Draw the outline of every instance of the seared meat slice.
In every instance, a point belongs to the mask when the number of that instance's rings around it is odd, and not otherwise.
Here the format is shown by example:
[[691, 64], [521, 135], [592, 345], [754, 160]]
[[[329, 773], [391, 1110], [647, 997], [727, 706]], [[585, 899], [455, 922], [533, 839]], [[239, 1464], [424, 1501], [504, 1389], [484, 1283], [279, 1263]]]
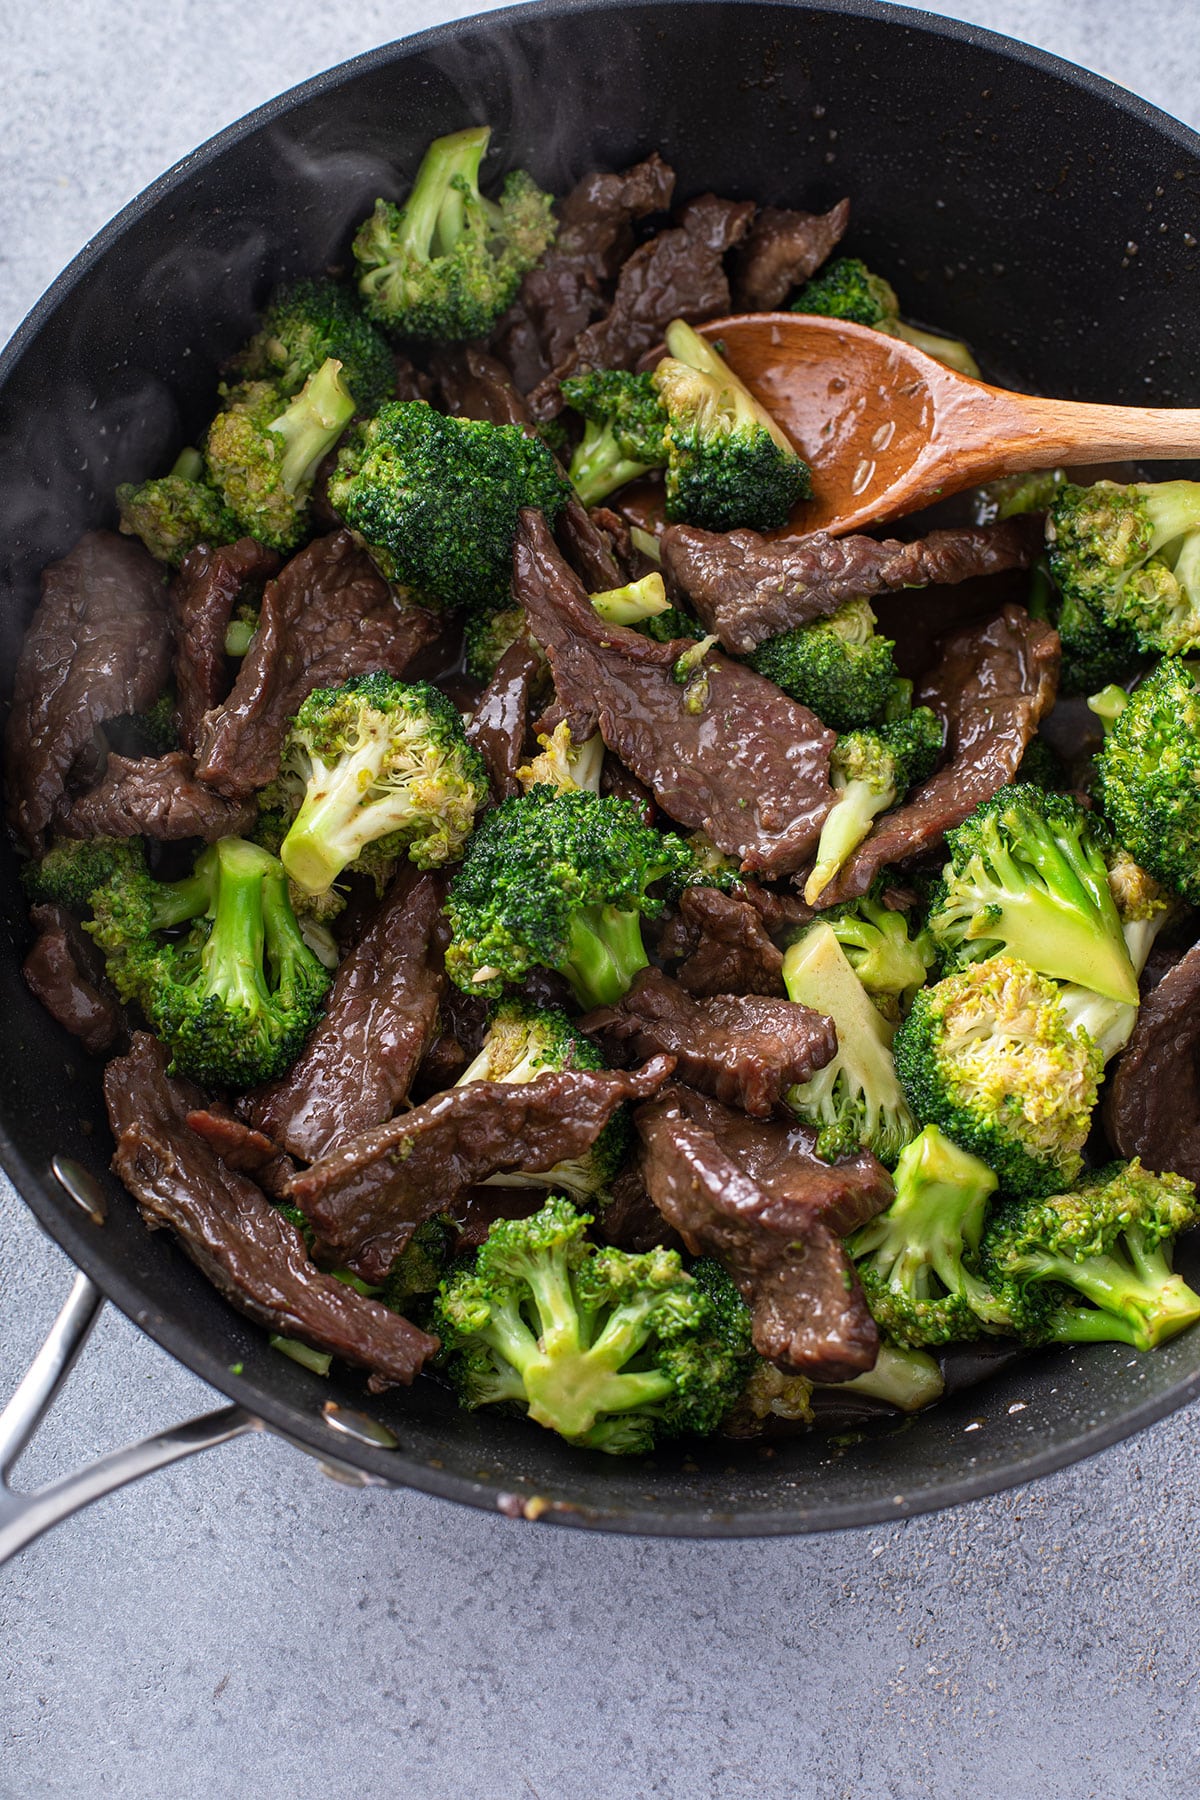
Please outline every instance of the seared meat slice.
[[186, 1122], [188, 1114], [204, 1106], [199, 1089], [166, 1076], [167, 1053], [149, 1033], [137, 1033], [130, 1054], [111, 1063], [105, 1074], [105, 1093], [116, 1149], [112, 1167], [137, 1201], [147, 1226], [173, 1228], [190, 1256], [231, 1303], [257, 1323], [366, 1368], [388, 1382], [409, 1384], [439, 1343], [388, 1309], [313, 1266], [300, 1234], [247, 1176], [229, 1168]]
[[636, 1073], [573, 1071], [551, 1073], [524, 1084], [476, 1082], [450, 1090], [349, 1143], [291, 1179], [288, 1193], [314, 1225], [319, 1253], [344, 1263], [367, 1282], [381, 1281], [416, 1226], [451, 1205], [465, 1189], [501, 1171], [544, 1172], [588, 1149], [623, 1101], [648, 1098], [659, 1089], [674, 1067], [671, 1058], [656, 1058]]
[[613, 540], [604, 526], [572, 495], [557, 521], [557, 539], [564, 554], [589, 593], [599, 593], [624, 585], [627, 578], [616, 555]]
[[70, 914], [57, 904], [44, 904], [31, 908], [31, 919], [39, 934], [23, 965], [21, 974], [36, 997], [64, 1029], [79, 1039], [86, 1051], [97, 1056], [110, 1046], [123, 1025], [120, 1005], [97, 966], [103, 959], [83, 935]]
[[431, 369], [439, 387], [446, 411], [450, 414], [499, 426], [517, 424], [527, 428], [531, 422], [527, 406], [508, 369], [500, 360], [473, 344], [438, 348], [431, 357]]
[[198, 837], [210, 843], [226, 835], [243, 835], [253, 827], [257, 816], [254, 801], [229, 799], [196, 778], [193, 757], [182, 749], [159, 757], [131, 759], [110, 752], [101, 782], [69, 804], [55, 822], [58, 830], [73, 837], [146, 835], [163, 841]]
[[248, 584], [262, 582], [277, 572], [280, 560], [278, 554], [248, 537], [214, 549], [200, 545], [187, 554], [169, 588], [169, 602], [175, 630], [174, 669], [180, 744], [188, 751], [194, 751], [203, 715], [218, 705], [228, 691], [225, 639], [228, 623]]
[[939, 845], [947, 831], [962, 823], [977, 806], [1014, 778], [1025, 749], [1055, 699], [1061, 655], [1057, 632], [1011, 605], [985, 624], [965, 628], [945, 641], [940, 661], [918, 690], [917, 699], [937, 712], [945, 727], [949, 759], [943, 768], [910, 794], [904, 803], [881, 819], [818, 900], [820, 910], [866, 893], [881, 869]]
[[786, 992], [782, 976], [783, 955], [772, 940], [756, 907], [748, 900], [713, 888], [698, 886], [685, 889], [679, 899], [678, 909], [659, 938], [658, 952], [668, 961], [684, 958], [674, 975], [681, 988], [699, 999], [719, 995], [764, 995], [782, 997]]
[[850, 598], [933, 584], [956, 584], [969, 578], [1030, 566], [1040, 551], [1044, 535], [1039, 518], [1019, 517], [994, 525], [936, 531], [910, 543], [861, 536], [833, 537], [823, 532], [768, 540], [748, 529], [719, 535], [688, 525], [670, 525], [660, 538], [664, 569], [727, 649], [746, 655], [767, 638], [833, 613]]
[[528, 731], [530, 693], [543, 674], [543, 659], [536, 645], [524, 635], [508, 647], [497, 666], [494, 675], [477, 702], [465, 732], [470, 743], [480, 752], [486, 764], [493, 801], [498, 802], [523, 791], [515, 773], [524, 761], [524, 747]]
[[313, 688], [338, 686], [350, 677], [380, 669], [398, 678], [418, 651], [438, 634], [438, 621], [421, 607], [399, 607], [373, 564], [346, 530], [315, 541], [292, 558], [264, 591], [259, 629], [225, 704], [205, 716], [197, 736], [197, 774], [231, 798], [243, 798], [276, 777], [287, 723]]
[[1123, 1158], [1139, 1157], [1145, 1166], [1156, 1173], [1174, 1172], [1200, 1184], [1200, 944], [1193, 946], [1142, 999], [1132, 1035], [1110, 1079], [1104, 1107], [1105, 1124], [1114, 1147]]
[[794, 286], [808, 280], [825, 261], [845, 233], [850, 211], [849, 199], [843, 199], [824, 215], [765, 207], [757, 216], [745, 240], [739, 249], [735, 261], [734, 300], [740, 310], [770, 310], [781, 306]]
[[604, 623], [591, 607], [586, 591], [561, 558], [540, 512], [523, 511], [514, 549], [514, 591], [525, 606], [531, 630], [550, 658], [558, 705], [578, 743], [599, 729], [605, 743], [652, 792], [665, 813], [685, 827], [701, 827], [721, 850], [741, 857], [743, 869], [782, 873], [798, 869], [814, 847], [835, 795], [829, 783], [829, 758], [834, 738], [812, 714], [746, 666], [710, 652], [693, 684], [676, 680], [675, 662], [691, 645], [685, 639], [662, 645], [628, 628]]
[[89, 532], [62, 559], [46, 567], [41, 578], [41, 598], [19, 652], [6, 739], [6, 771], [9, 821], [35, 852], [64, 801], [73, 765], [94, 746], [97, 728], [109, 719], [147, 709], [162, 694], [171, 670], [171, 638], [163, 571], [141, 544], [109, 532]]
[[418, 1065], [435, 1035], [439, 1004], [445, 985], [442, 948], [437, 929], [445, 887], [440, 875], [405, 866], [393, 880], [369, 928], [340, 964], [325, 1013], [295, 1064], [281, 1080], [256, 1092], [242, 1108], [252, 1124], [282, 1148], [307, 1161], [317, 1160], [388, 1119], [407, 1094]]
[[869, 1167], [861, 1157], [843, 1165], [822, 1166], [790, 1151], [787, 1127], [744, 1121], [747, 1134], [772, 1133], [770, 1147], [746, 1145], [739, 1155], [715, 1104], [672, 1084], [657, 1101], [638, 1109], [634, 1119], [643, 1144], [642, 1173], [651, 1197], [693, 1252], [712, 1255], [726, 1267], [753, 1312], [753, 1341], [760, 1354], [786, 1371], [824, 1382], [846, 1380], [873, 1367], [878, 1350], [878, 1332], [838, 1234], [878, 1212], [890, 1200], [890, 1182], [880, 1166]]
[[660, 1213], [647, 1192], [637, 1160], [627, 1164], [614, 1179], [609, 1201], [597, 1211], [595, 1232], [603, 1241], [630, 1252], [641, 1253], [660, 1247], [681, 1250], [685, 1248], [683, 1241]]
[[761, 1119], [771, 1117], [789, 1087], [807, 1081], [837, 1055], [837, 1035], [832, 1020], [786, 999], [728, 995], [696, 1001], [660, 970], [649, 968], [640, 971], [627, 993], [614, 1005], [596, 1009], [580, 1020], [580, 1030], [598, 1036], [607, 1056], [617, 1064], [662, 1053], [675, 1057], [677, 1079]]
[[283, 1198], [286, 1182], [294, 1171], [295, 1164], [269, 1137], [245, 1123], [223, 1104], [214, 1102], [211, 1106], [190, 1111], [186, 1119], [187, 1126], [206, 1141], [229, 1169], [251, 1175], [260, 1187], [275, 1198]]

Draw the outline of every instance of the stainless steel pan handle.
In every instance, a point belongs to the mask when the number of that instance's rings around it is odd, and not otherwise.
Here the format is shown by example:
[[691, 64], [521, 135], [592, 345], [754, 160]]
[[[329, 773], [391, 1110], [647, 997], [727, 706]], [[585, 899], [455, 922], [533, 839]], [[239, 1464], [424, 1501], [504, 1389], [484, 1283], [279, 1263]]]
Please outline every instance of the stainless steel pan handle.
[[77, 1276], [68, 1299], [38, 1353], [0, 1417], [0, 1566], [42, 1533], [99, 1498], [162, 1467], [245, 1434], [264, 1429], [263, 1422], [241, 1406], [231, 1404], [124, 1447], [29, 1494], [16, 1493], [9, 1485], [9, 1474], [51, 1404], [89, 1336], [103, 1304], [103, 1295], [83, 1273]]

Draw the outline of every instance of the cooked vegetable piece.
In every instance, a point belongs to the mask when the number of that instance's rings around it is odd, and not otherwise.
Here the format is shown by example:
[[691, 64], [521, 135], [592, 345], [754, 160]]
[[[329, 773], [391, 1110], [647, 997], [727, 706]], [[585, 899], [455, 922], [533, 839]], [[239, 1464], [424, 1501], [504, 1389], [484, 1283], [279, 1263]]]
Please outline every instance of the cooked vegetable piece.
[[293, 549], [305, 534], [311, 485], [316, 468], [344, 431], [355, 410], [354, 397], [342, 378], [340, 362], [329, 358], [292, 400], [272, 381], [249, 381], [226, 391], [224, 406], [209, 427], [205, 450], [208, 473], [243, 531], [263, 543], [281, 550]]
[[236, 366], [245, 380], [270, 380], [286, 395], [296, 394], [330, 357], [342, 364], [342, 377], [361, 413], [372, 413], [396, 392], [396, 364], [389, 344], [364, 314], [351, 292], [330, 279], [302, 279], [277, 289], [263, 315], [261, 327], [239, 357]]
[[1047, 528], [1050, 568], [1064, 598], [1123, 638], [1132, 637], [1139, 651], [1180, 656], [1200, 647], [1200, 482], [1172, 481], [1123, 485], [1104, 481], [1085, 488], [1071, 483], [1062, 488], [1049, 515]]
[[802, 288], [791, 304], [792, 311], [849, 320], [901, 338], [960, 373], [976, 378], [981, 374], [977, 363], [967, 345], [960, 340], [926, 331], [901, 321], [896, 293], [886, 280], [870, 271], [859, 258], [840, 258], [828, 264]]
[[1102, 811], [1117, 840], [1146, 872], [1194, 904], [1200, 903], [1200, 698], [1190, 667], [1180, 659], [1165, 657], [1133, 692], [1109, 731], [1097, 760], [1097, 788]]
[[177, 569], [189, 551], [202, 542], [214, 547], [235, 541], [241, 534], [240, 523], [217, 489], [203, 479], [204, 463], [199, 451], [185, 447], [167, 475], [138, 483], [124, 483], [116, 488], [121, 532], [138, 537], [155, 558]]
[[852, 731], [838, 738], [831, 756], [831, 782], [840, 797], [823, 824], [814, 866], [805, 884], [804, 897], [808, 904], [814, 904], [868, 834], [876, 816], [889, 810], [909, 787], [923, 782], [932, 772], [943, 748], [943, 726], [930, 707], [918, 707], [904, 718], [875, 728]]
[[829, 617], [785, 632], [761, 643], [748, 659], [751, 666], [777, 683], [789, 696], [810, 708], [829, 728], [842, 733], [882, 721], [898, 680], [893, 641], [878, 634], [875, 614], [867, 598], [854, 598], [844, 603]]

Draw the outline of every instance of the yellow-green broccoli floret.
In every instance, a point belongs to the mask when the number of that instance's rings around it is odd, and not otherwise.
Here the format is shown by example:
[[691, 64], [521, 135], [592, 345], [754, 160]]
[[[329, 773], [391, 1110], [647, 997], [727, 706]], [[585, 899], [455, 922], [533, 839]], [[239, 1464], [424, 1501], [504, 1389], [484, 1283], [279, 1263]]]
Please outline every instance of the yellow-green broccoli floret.
[[210, 425], [205, 450], [208, 473], [244, 532], [267, 545], [285, 551], [293, 548], [305, 533], [312, 480], [317, 466], [343, 433], [355, 410], [355, 400], [341, 376], [341, 364], [330, 358], [292, 400], [272, 381], [248, 381], [224, 392], [224, 406]]
[[1070, 483], [1062, 488], [1049, 515], [1047, 530], [1051, 571], [1061, 592], [1117, 632], [1131, 635], [1138, 649], [1148, 653], [1184, 655], [1200, 646], [1200, 482], [1174, 481], [1123, 485], [1104, 481], [1085, 488]]
[[516, 779], [527, 791], [538, 784], [558, 789], [582, 789], [599, 794], [605, 746], [598, 732], [576, 746], [566, 721], [561, 721], [550, 734], [541, 733], [538, 737], [539, 752], [529, 762], [516, 770]]
[[243, 379], [271, 381], [286, 396], [294, 395], [331, 357], [342, 364], [342, 378], [361, 413], [370, 414], [395, 393], [395, 360], [387, 341], [364, 314], [352, 292], [330, 279], [303, 279], [278, 288], [263, 315], [262, 325], [235, 363]]
[[905, 717], [876, 727], [851, 731], [838, 738], [831, 757], [831, 785], [841, 795], [822, 825], [814, 866], [805, 884], [804, 897], [808, 905], [814, 905], [870, 830], [876, 817], [890, 808], [909, 787], [926, 779], [936, 764], [943, 746], [943, 726], [929, 707], [917, 707]]
[[900, 320], [899, 303], [891, 284], [871, 271], [859, 258], [838, 258], [828, 264], [802, 287], [790, 306], [794, 312], [848, 320], [900, 338], [961, 373], [978, 379], [981, 370], [967, 345], [960, 340], [922, 330]]
[[753, 668], [775, 682], [793, 699], [810, 708], [828, 728], [840, 733], [881, 722], [898, 678], [893, 652], [895, 642], [877, 633], [875, 612], [866, 598], [848, 600], [831, 616], [788, 631], [762, 642], [748, 660]]
[[186, 447], [166, 476], [117, 486], [116, 494], [121, 532], [138, 537], [155, 558], [176, 569], [188, 553], [200, 543], [217, 547], [237, 540], [242, 534], [242, 526], [217, 489], [203, 479], [205, 462], [198, 451]]
[[936, 959], [936, 949], [928, 931], [923, 929], [910, 938], [907, 913], [887, 907], [882, 898], [887, 878], [881, 876], [866, 895], [822, 912], [822, 921], [830, 926], [862, 986], [876, 1003], [893, 1002], [898, 1010], [924, 982]]
[[1129, 697], [1107, 736], [1097, 759], [1097, 786], [1101, 809], [1115, 837], [1145, 871], [1194, 904], [1200, 904], [1200, 697], [1190, 667], [1180, 659], [1164, 658]]

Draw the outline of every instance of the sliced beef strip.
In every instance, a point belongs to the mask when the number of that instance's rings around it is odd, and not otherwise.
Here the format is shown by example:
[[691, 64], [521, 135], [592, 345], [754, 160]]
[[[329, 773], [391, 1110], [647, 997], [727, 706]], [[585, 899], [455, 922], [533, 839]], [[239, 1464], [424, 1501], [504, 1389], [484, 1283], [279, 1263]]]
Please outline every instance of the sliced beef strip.
[[740, 310], [773, 310], [781, 305], [795, 286], [809, 279], [823, 263], [844, 235], [849, 220], [850, 202], [844, 198], [824, 215], [768, 207], [759, 212], [735, 259], [734, 300]]
[[758, 995], [782, 997], [786, 992], [782, 976], [783, 955], [772, 940], [758, 911], [748, 900], [714, 888], [699, 886], [684, 889], [675, 913], [659, 940], [659, 953], [667, 962], [682, 958], [674, 977], [684, 990], [699, 999], [720, 995]]
[[656, 968], [641, 970], [624, 996], [613, 1005], [593, 1010], [580, 1021], [580, 1030], [598, 1037], [609, 1060], [619, 1064], [661, 1053], [675, 1057], [677, 1079], [761, 1119], [772, 1116], [790, 1087], [808, 1080], [837, 1054], [837, 1034], [832, 1020], [787, 999], [727, 994], [703, 1000], [694, 999], [676, 982]]
[[66, 909], [50, 903], [31, 908], [31, 919], [39, 934], [21, 969], [27, 985], [53, 1018], [95, 1056], [109, 1048], [122, 1030], [123, 1018], [117, 999], [88, 955], [81, 942], [79, 928]]
[[150, 1034], [137, 1033], [130, 1054], [111, 1062], [105, 1076], [105, 1093], [116, 1149], [112, 1167], [135, 1198], [148, 1227], [171, 1227], [197, 1265], [231, 1303], [257, 1323], [366, 1368], [387, 1382], [409, 1384], [439, 1343], [397, 1315], [313, 1266], [300, 1233], [246, 1175], [229, 1168], [186, 1122], [188, 1114], [204, 1106], [199, 1089], [166, 1076], [167, 1054]]
[[243, 798], [270, 782], [278, 772], [281, 747], [289, 720], [313, 688], [337, 686], [352, 676], [380, 670], [399, 677], [419, 650], [438, 634], [439, 622], [422, 608], [398, 606], [388, 586], [348, 532], [342, 530], [312, 543], [291, 559], [264, 591], [259, 628], [227, 701], [202, 720], [197, 743], [197, 775], [231, 798]]
[[1200, 945], [1193, 946], [1141, 1001], [1134, 1030], [1109, 1080], [1104, 1109], [1105, 1125], [1114, 1147], [1123, 1158], [1140, 1157], [1144, 1165], [1155, 1172], [1174, 1172], [1200, 1184]]
[[560, 547], [589, 593], [600, 593], [624, 585], [627, 579], [616, 556], [613, 541], [603, 524], [576, 499], [573, 495], [558, 519], [556, 533]]
[[529, 727], [530, 694], [543, 677], [544, 662], [539, 648], [523, 635], [505, 650], [466, 727], [467, 738], [481, 754], [487, 767], [492, 798], [497, 802], [522, 792], [515, 771], [524, 763], [524, 749]]
[[783, 874], [799, 868], [814, 847], [834, 797], [828, 774], [833, 737], [812, 714], [746, 666], [710, 652], [703, 666], [709, 694], [694, 711], [693, 690], [675, 680], [674, 667], [688, 641], [661, 644], [626, 627], [607, 625], [595, 612], [583, 587], [559, 555], [540, 512], [523, 511], [514, 549], [514, 591], [525, 606], [531, 630], [550, 658], [558, 705], [577, 742], [599, 729], [606, 745], [651, 790], [665, 814], [688, 828], [702, 828], [722, 851], [740, 856], [743, 869]]
[[655, 1058], [637, 1073], [566, 1071], [544, 1075], [526, 1084], [476, 1082], [447, 1091], [406, 1114], [358, 1137], [291, 1179], [288, 1193], [315, 1227], [318, 1254], [346, 1264], [367, 1282], [382, 1280], [417, 1224], [449, 1207], [462, 1191], [501, 1171], [543, 1172], [587, 1150], [623, 1102], [648, 1097], [659, 1089], [674, 1067], [670, 1058]]
[[613, 1181], [610, 1199], [596, 1211], [595, 1232], [605, 1242], [628, 1252], [641, 1253], [660, 1247], [682, 1251], [685, 1247], [679, 1235], [658, 1210], [647, 1192], [638, 1161], [628, 1162]]
[[724, 255], [745, 237], [755, 210], [752, 203], [732, 202], [707, 194], [685, 205], [675, 226], [659, 233], [634, 252], [622, 266], [610, 310], [577, 335], [565, 355], [554, 366], [554, 374], [530, 395], [530, 409], [536, 420], [552, 417], [563, 407], [559, 383], [568, 375], [585, 369], [634, 369], [642, 358], [662, 341], [667, 326], [675, 317], [696, 323], [730, 311], [730, 290], [723, 263]]
[[280, 560], [276, 553], [248, 537], [214, 549], [201, 544], [187, 554], [169, 588], [169, 602], [175, 634], [174, 670], [180, 743], [186, 751], [194, 751], [203, 715], [221, 703], [228, 689], [225, 637], [229, 621], [248, 584], [259, 583], [276, 574]]
[[254, 1093], [242, 1109], [252, 1125], [292, 1154], [309, 1162], [328, 1155], [363, 1132], [386, 1121], [406, 1097], [415, 1072], [435, 1035], [440, 1000], [445, 987], [442, 945], [437, 931], [445, 885], [439, 875], [405, 866], [394, 878], [369, 928], [340, 964], [325, 1013], [296, 1062], [281, 1080]]
[[[783, 1370], [822, 1382], [847, 1380], [873, 1367], [880, 1339], [851, 1264], [836, 1232], [848, 1211], [836, 1167], [820, 1174], [797, 1163], [783, 1179], [768, 1184], [745, 1170], [707, 1121], [695, 1118], [686, 1091], [673, 1086], [658, 1100], [637, 1110], [635, 1121], [643, 1146], [642, 1171], [650, 1196], [694, 1253], [713, 1255], [725, 1266], [752, 1310], [754, 1348]], [[857, 1194], [861, 1182], [847, 1171], [848, 1189]]]
[[239, 1119], [230, 1109], [216, 1102], [208, 1107], [191, 1110], [186, 1117], [187, 1126], [204, 1139], [229, 1169], [251, 1175], [260, 1187], [275, 1198], [283, 1199], [287, 1182], [296, 1166], [271, 1139]]
[[107, 531], [88, 532], [65, 557], [45, 568], [41, 580], [41, 598], [20, 648], [6, 738], [6, 770], [9, 820], [30, 849], [40, 850], [43, 836], [63, 802], [74, 765], [94, 747], [97, 730], [106, 720], [147, 709], [162, 694], [171, 670], [171, 633], [163, 571], [140, 543]]
[[440, 390], [445, 410], [450, 414], [499, 426], [516, 424], [526, 428], [531, 424], [528, 408], [507, 367], [496, 357], [474, 345], [440, 348], [431, 357], [431, 369]]
[[719, 535], [688, 525], [668, 526], [660, 540], [664, 569], [727, 649], [746, 655], [767, 638], [833, 613], [850, 598], [933, 584], [956, 584], [969, 578], [1030, 566], [1040, 552], [1043, 536], [1040, 518], [1019, 517], [999, 524], [935, 531], [910, 543], [855, 535], [838, 538], [823, 532], [767, 539], [748, 529]]
[[73, 800], [55, 821], [57, 830], [74, 837], [143, 835], [160, 840], [177, 840], [198, 837], [209, 843], [227, 835], [242, 835], [251, 829], [257, 816], [254, 801], [227, 798], [196, 778], [193, 757], [182, 749], [159, 757], [131, 759], [110, 752], [102, 781], [86, 793]]
[[975, 808], [1015, 776], [1026, 746], [1055, 699], [1061, 655], [1057, 633], [1016, 606], [1007, 606], [988, 623], [968, 627], [945, 640], [940, 660], [917, 692], [917, 701], [933, 708], [945, 725], [948, 755], [945, 766], [908, 796], [904, 804], [883, 816], [819, 899], [821, 910], [866, 893], [881, 870], [940, 845], [946, 832], [964, 821]]

